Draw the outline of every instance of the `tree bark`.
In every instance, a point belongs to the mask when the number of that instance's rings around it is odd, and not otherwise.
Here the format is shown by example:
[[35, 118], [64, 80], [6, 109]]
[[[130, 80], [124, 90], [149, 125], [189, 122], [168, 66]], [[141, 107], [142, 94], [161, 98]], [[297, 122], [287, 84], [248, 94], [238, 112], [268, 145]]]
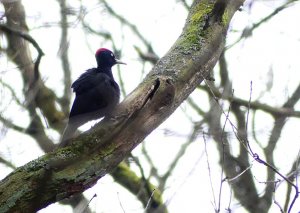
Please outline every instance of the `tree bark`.
[[161, 58], [144, 80], [117, 108], [111, 118], [106, 118], [94, 127], [73, 140], [73, 145], [47, 154], [20, 167], [10, 174], [0, 182], [0, 212], [34, 212], [43, 208], [50, 204], [84, 191], [94, 185], [100, 178], [109, 173], [150, 133], [174, 112], [177, 108], [203, 80], [210, 72], [218, 60], [224, 46], [224, 42], [229, 23], [232, 17], [242, 4], [244, 0], [195, 0], [191, 7], [187, 20], [182, 33], [173, 46], [163, 58]]

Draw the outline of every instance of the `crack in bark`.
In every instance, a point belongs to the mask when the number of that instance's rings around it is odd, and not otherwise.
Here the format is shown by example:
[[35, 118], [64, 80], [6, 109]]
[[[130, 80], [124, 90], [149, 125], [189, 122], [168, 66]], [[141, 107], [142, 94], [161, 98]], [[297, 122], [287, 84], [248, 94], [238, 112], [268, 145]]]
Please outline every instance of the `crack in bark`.
[[160, 81], [158, 77], [155, 81], [155, 82], [152, 92], [149, 94], [147, 99], [151, 100], [153, 97], [155, 93], [158, 89], [160, 85]]

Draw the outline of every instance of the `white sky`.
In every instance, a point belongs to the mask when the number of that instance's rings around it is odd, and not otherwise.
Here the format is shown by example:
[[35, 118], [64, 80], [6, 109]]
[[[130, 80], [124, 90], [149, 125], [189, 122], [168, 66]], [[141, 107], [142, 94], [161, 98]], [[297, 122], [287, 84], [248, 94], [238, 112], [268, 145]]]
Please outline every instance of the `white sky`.
[[[299, 58], [300, 42], [299, 17], [300, 3], [280, 13], [273, 19], [256, 30], [251, 38], [229, 50], [226, 56], [228, 60], [230, 72], [236, 96], [249, 99], [250, 81], [253, 81], [253, 99], [257, 98], [265, 88], [268, 80], [265, 75], [272, 69], [274, 78], [273, 87], [270, 93], [266, 93], [262, 100], [275, 106], [280, 106], [292, 92], [299, 82], [299, 72], [300, 62]], [[166, 0], [140, 1], [136, 0], [120, 1], [113, 0], [109, 2], [117, 12], [124, 15], [128, 20], [137, 25], [140, 31], [152, 44], [157, 53], [161, 56], [168, 50], [180, 34], [187, 14], [181, 5], [173, 0]], [[188, 149], [187, 154], [179, 164], [169, 182], [163, 199], [168, 202], [169, 212], [200, 212], [204, 209], [213, 212], [212, 202], [213, 198], [209, 184], [207, 165], [202, 137]], [[62, 80], [57, 71], [61, 68], [57, 53], [59, 48], [60, 32], [60, 27], [38, 28], [47, 23], [57, 23], [59, 19], [59, 8], [56, 1], [23, 0], [26, 9], [28, 26], [34, 29], [30, 33], [39, 43], [46, 54], [42, 59], [41, 69], [43, 78], [51, 88], [56, 88], [59, 95], [62, 90]], [[100, 14], [97, 8], [101, 8], [97, 0], [83, 1], [87, 6], [87, 10], [91, 11], [86, 18], [92, 26], [112, 32], [119, 46], [124, 45], [122, 60], [129, 65], [121, 67], [127, 92], [132, 91], [141, 80], [140, 72], [142, 68], [132, 47], [136, 40], [128, 29], [112, 19], [104, 9]], [[180, 108], [172, 117], [163, 124], [146, 139], [146, 146], [155, 163], [159, 164], [159, 170], [162, 174], [167, 170], [170, 162], [181, 145], [191, 130], [190, 122]], [[133, 196], [115, 183], [110, 177], [106, 176], [100, 180], [96, 186], [86, 192], [87, 198], [91, 198], [96, 192], [97, 196], [90, 204], [91, 208], [98, 212], [123, 212], [120, 202], [126, 212], [141, 212], [141, 205], [135, 201]], [[106, 46], [110, 43], [101, 43], [97, 37], [83, 35], [80, 24], [75, 24], [73, 29], [69, 31], [70, 52], [69, 56], [74, 79], [78, 77], [83, 71], [95, 65], [94, 51], [101, 46]], [[43, 154], [30, 138], [10, 130], [0, 144], [0, 154], [7, 157], [19, 166]], [[280, 143], [276, 152], [279, 168], [286, 172], [289, 168], [299, 149], [300, 134], [292, 127], [299, 126], [299, 121], [291, 119], [286, 128], [282, 139], [289, 142], [288, 146], [284, 143]], [[257, 1], [249, 14], [247, 11], [237, 12], [232, 22], [231, 30], [228, 34], [228, 43], [233, 42], [239, 34], [232, 30], [242, 30], [245, 26], [257, 21], [273, 11], [273, 1]], [[4, 61], [0, 58], [2, 79], [8, 82], [21, 85], [21, 79], [16, 76], [15, 66]], [[212, 179], [218, 184], [220, 169], [218, 163], [218, 158], [215, 154], [215, 144], [209, 140], [208, 147], [210, 165], [213, 172]], [[258, 126], [258, 136], [262, 141], [266, 141], [272, 124], [272, 119], [261, 112], [260, 116], [266, 121]], [[11, 106], [7, 113], [11, 115], [15, 122], [23, 126], [27, 122], [23, 115], [24, 111], [18, 111], [15, 106]], [[40, 211], [41, 213], [54, 212], [71, 212], [71, 208], [54, 204]], [[0, 178], [5, 176], [11, 171], [0, 165], [1, 172]], [[176, 134], [165, 137], [164, 128], [172, 129]], [[231, 208], [237, 212], [244, 212], [235, 201]], [[198, 117], [192, 110], [187, 111], [195, 121]], [[199, 97], [199, 93], [194, 93], [193, 97], [198, 101], [207, 97]], [[264, 171], [261, 165], [254, 165], [253, 170]], [[265, 172], [261, 172], [256, 178], [263, 181]], [[80, 5], [74, 0], [68, 3], [76, 8]], [[223, 210], [229, 201], [224, 196], [223, 201]], [[134, 155], [139, 156], [140, 148], [134, 150]], [[229, 196], [229, 191], [225, 187], [223, 193]], [[299, 200], [294, 209], [300, 209]], [[274, 206], [270, 212], [279, 212]], [[9, 71], [2, 75], [2, 68]], [[11, 141], [17, 141], [17, 145], [11, 145]], [[278, 5], [285, 1], [277, 1]], [[151, 70], [149, 65], [146, 71]], [[52, 134], [57, 139], [58, 135]], [[214, 190], [219, 190], [217, 185]], [[184, 103], [182, 108], [187, 107]]]

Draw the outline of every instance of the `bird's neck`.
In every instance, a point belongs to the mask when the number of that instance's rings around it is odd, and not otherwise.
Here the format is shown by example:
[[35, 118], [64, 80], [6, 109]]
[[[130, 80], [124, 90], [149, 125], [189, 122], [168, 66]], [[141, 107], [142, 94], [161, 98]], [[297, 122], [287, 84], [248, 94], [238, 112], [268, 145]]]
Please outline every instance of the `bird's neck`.
[[114, 80], [114, 78], [112, 72], [111, 67], [98, 67], [99, 72], [101, 72], [107, 75], [112, 79]]

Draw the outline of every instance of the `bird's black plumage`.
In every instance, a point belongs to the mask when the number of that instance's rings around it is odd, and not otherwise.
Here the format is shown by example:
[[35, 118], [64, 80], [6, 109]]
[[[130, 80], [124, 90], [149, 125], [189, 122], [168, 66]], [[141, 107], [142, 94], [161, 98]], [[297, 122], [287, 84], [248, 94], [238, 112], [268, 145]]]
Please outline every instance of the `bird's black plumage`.
[[62, 137], [59, 147], [63, 147], [69, 144], [68, 143], [69, 139], [73, 137], [78, 127], [89, 121], [97, 119], [109, 115], [118, 103], [120, 96], [120, 90], [118, 85], [115, 81], [112, 72], [111, 67], [116, 64], [124, 64], [124, 63], [115, 58], [114, 54], [110, 50], [102, 48], [96, 52], [97, 68], [92, 68], [83, 73], [71, 86], [76, 95], [75, 99], [72, 106], [69, 117], [69, 120]]

